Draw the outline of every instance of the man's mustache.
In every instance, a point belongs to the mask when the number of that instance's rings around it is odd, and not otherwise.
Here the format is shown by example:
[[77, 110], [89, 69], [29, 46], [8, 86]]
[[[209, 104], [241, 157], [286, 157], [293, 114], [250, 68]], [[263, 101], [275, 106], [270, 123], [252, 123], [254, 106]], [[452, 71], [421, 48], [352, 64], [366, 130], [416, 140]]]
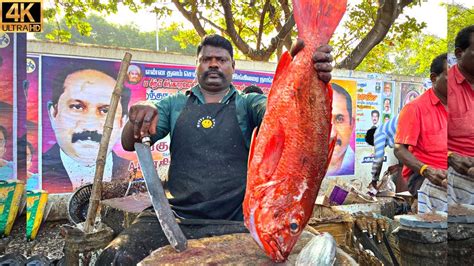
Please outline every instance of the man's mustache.
[[102, 134], [100, 134], [96, 131], [82, 131], [84, 132], [77, 133], [73, 133], [72, 138], [72, 143], [74, 143], [81, 140], [84, 141], [94, 141], [100, 143], [102, 136]]
[[209, 71], [205, 71], [204, 74], [204, 78], [207, 78], [209, 75], [214, 74], [220, 75], [219, 76], [220, 78], [225, 79], [225, 77], [223, 73], [219, 71], [213, 70], [207, 70]]

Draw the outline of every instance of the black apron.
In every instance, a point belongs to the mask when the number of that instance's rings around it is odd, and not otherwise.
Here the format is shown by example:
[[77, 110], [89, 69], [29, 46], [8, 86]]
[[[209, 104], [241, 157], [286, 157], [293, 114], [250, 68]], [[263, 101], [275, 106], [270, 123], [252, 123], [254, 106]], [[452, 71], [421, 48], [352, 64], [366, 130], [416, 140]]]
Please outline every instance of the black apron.
[[243, 221], [242, 204], [244, 198], [246, 182], [248, 151], [242, 131], [238, 124], [235, 101], [236, 92], [228, 99], [228, 104], [222, 103], [194, 104], [196, 96], [190, 95], [185, 106], [177, 120], [171, 142], [170, 150], [171, 154], [171, 163], [169, 171], [168, 188], [172, 196], [169, 201], [173, 209], [179, 217], [190, 219], [218, 219]]

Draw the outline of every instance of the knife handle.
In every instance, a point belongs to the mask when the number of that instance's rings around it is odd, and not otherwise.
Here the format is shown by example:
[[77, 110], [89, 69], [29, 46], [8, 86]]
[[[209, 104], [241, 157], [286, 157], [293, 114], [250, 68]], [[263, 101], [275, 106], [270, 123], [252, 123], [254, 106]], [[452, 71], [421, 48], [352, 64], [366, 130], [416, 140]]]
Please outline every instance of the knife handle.
[[144, 136], [141, 140], [142, 144], [144, 144], [148, 146], [151, 146], [151, 138], [148, 136]]

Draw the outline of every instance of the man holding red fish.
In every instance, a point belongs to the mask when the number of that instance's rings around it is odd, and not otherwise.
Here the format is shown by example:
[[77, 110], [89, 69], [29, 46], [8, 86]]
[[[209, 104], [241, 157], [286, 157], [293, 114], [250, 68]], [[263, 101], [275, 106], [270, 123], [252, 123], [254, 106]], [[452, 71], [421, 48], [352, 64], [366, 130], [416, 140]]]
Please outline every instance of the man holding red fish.
[[[248, 231], [243, 225], [242, 202], [245, 194], [248, 158], [251, 135], [254, 128], [260, 126], [267, 107], [267, 96], [254, 93], [244, 94], [236, 90], [232, 83], [232, 76], [235, 70], [232, 45], [228, 40], [218, 35], [205, 36], [197, 50], [197, 61], [196, 74], [199, 84], [185, 93], [178, 93], [163, 99], [159, 102], [140, 102], [131, 107], [129, 114], [130, 119], [125, 126], [122, 135], [122, 144], [125, 150], [134, 151], [133, 144], [150, 135], [153, 143], [171, 133], [171, 162], [169, 173], [168, 189], [171, 195], [169, 201], [177, 217], [181, 220], [180, 227], [188, 239], [193, 239]], [[140, 214], [131, 226], [123, 231], [103, 252], [97, 261], [97, 265], [135, 265], [152, 251], [169, 244], [152, 209], [147, 209]], [[326, 83], [330, 82], [332, 67], [331, 47], [323, 44], [313, 55], [311, 64], [318, 73], [319, 79]], [[305, 46], [300, 40], [292, 49], [293, 56]]]

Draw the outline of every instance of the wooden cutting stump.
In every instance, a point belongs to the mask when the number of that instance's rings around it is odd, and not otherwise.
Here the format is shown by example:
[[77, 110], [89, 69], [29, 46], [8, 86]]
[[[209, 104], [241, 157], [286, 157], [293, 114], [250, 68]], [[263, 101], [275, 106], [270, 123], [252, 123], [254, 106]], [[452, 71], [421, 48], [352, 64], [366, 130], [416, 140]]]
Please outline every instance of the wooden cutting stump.
[[[288, 259], [285, 263], [276, 264], [270, 260], [258, 246], [252, 238], [250, 234], [243, 233], [212, 237], [193, 240], [188, 240], [188, 247], [185, 251], [178, 253], [169, 246], [162, 247], [156, 250], [137, 265], [218, 265], [226, 264], [237, 265], [295, 265], [296, 260], [299, 253], [304, 247], [315, 235], [304, 230]], [[355, 265], [356, 263], [345, 253], [339, 248], [336, 255], [336, 265]]]

